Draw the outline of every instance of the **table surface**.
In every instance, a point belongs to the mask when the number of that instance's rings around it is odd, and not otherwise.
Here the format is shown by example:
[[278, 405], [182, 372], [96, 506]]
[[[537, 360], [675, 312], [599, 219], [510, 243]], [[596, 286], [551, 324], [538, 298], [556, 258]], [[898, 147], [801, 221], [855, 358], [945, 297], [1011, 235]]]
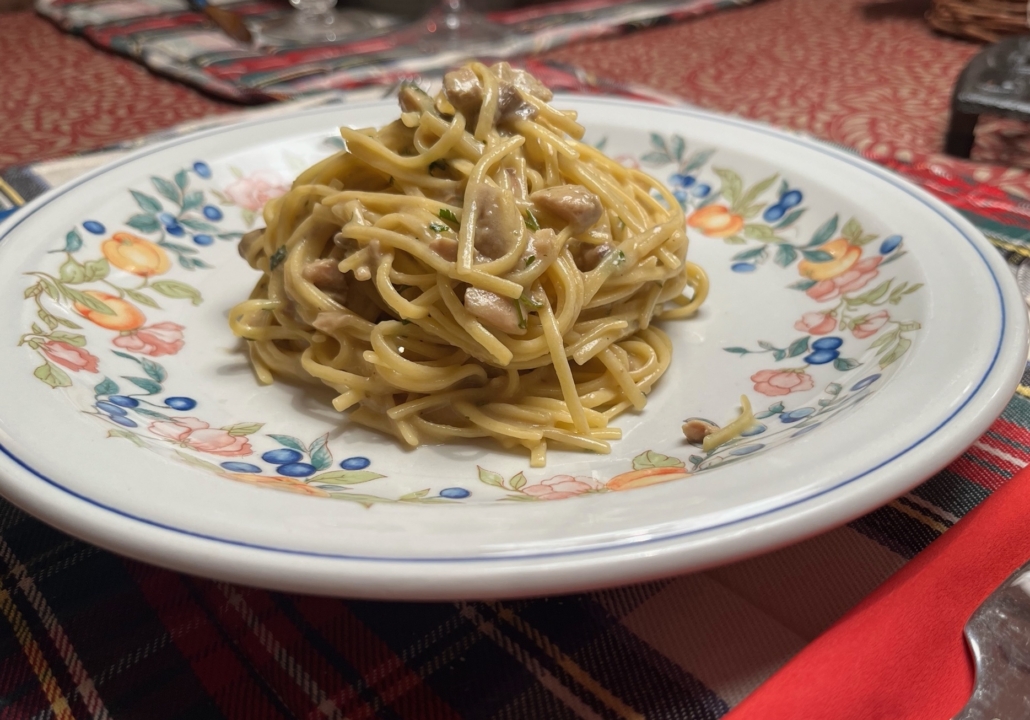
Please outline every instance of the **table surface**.
[[[0, 626], [0, 715], [29, 718], [48, 706], [57, 717], [298, 717], [297, 706], [325, 716], [370, 717], [642, 717], [717, 718], [990, 492], [998, 478], [972, 466], [960, 469], [973, 499], [952, 498], [954, 515], [929, 519], [903, 501], [850, 525], [780, 551], [695, 575], [577, 597], [531, 602], [401, 606], [286, 596], [189, 578], [109, 555], [49, 530], [4, 504], [0, 509], [0, 610], [10, 624]], [[929, 2], [848, 0], [767, 0], [748, 7], [618, 38], [563, 47], [546, 55], [619, 81], [646, 84], [706, 107], [809, 132], [882, 158], [903, 160], [936, 152], [941, 145], [953, 81], [978, 46], [932, 34], [921, 18]], [[152, 74], [133, 62], [101, 52], [29, 12], [0, 15], [0, 118], [0, 168], [96, 148], [202, 116], [239, 109]], [[1030, 452], [1006, 446], [993, 457], [1008, 477], [1030, 459]]]

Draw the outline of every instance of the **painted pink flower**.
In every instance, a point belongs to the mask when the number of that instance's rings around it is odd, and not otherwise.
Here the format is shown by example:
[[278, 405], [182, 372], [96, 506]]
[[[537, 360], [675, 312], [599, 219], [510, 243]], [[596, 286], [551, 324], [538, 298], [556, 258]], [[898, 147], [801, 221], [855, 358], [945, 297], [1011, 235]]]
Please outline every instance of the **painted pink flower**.
[[817, 312], [804, 313], [800, 320], [796, 322], [794, 326], [797, 330], [815, 335], [824, 335], [834, 330], [836, 326], [836, 318], [831, 315]]
[[76, 372], [83, 370], [92, 373], [98, 372], [98, 358], [85, 350], [60, 340], [49, 340], [39, 347], [50, 361]]
[[135, 331], [121, 335], [113, 339], [112, 343], [121, 348], [153, 357], [176, 354], [184, 345], [183, 333], [184, 327], [173, 322], [162, 322], [149, 326], [143, 327]]
[[756, 391], [768, 396], [782, 396], [790, 393], [811, 390], [814, 386], [813, 378], [803, 371], [787, 370], [763, 370], [751, 376]]
[[245, 436], [234, 436], [224, 429], [211, 428], [208, 423], [192, 417], [179, 417], [166, 421], [155, 421], [148, 426], [150, 432], [158, 436], [169, 439], [198, 451], [223, 456], [240, 456], [252, 454], [252, 448]]
[[810, 297], [819, 302], [824, 302], [836, 299], [842, 295], [860, 289], [878, 275], [877, 267], [882, 260], [882, 255], [861, 259], [846, 271], [833, 278], [821, 280], [807, 290], [806, 292]]
[[580, 494], [599, 489], [600, 485], [591, 477], [580, 476], [576, 477], [568, 475], [557, 475], [539, 483], [523, 488], [522, 492], [542, 500], [557, 500], [575, 496]]
[[859, 339], [863, 339], [871, 336], [878, 332], [889, 319], [889, 315], [887, 311], [881, 310], [865, 319], [863, 322], [855, 326], [852, 331], [855, 337]]
[[224, 188], [224, 193], [234, 203], [242, 208], [256, 212], [261, 210], [267, 201], [281, 196], [289, 190], [290, 185], [272, 170], [260, 170], [248, 176], [240, 178]]

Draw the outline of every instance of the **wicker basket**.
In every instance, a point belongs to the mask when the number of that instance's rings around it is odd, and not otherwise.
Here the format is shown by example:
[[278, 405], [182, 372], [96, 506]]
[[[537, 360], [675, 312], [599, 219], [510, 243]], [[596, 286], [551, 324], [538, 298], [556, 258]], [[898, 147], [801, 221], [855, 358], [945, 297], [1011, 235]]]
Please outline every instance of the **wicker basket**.
[[1030, 33], [1028, 25], [1028, 0], [934, 0], [933, 8], [927, 14], [928, 23], [936, 29], [949, 34], [965, 38], [988, 42], [994, 42], [1005, 36], [1020, 33]]

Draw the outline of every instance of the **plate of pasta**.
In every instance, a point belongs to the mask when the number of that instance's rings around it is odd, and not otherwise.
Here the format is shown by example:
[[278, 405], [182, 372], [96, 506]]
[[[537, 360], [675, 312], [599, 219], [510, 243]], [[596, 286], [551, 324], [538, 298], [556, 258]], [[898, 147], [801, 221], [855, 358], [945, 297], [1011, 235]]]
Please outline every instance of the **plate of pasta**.
[[473, 63], [447, 74], [439, 89], [402, 85], [396, 100], [328, 107], [201, 132], [144, 149], [40, 197], [0, 227], [3, 316], [0, 320], [0, 493], [53, 526], [117, 552], [186, 572], [283, 590], [370, 598], [425, 599], [520, 596], [583, 590], [698, 569], [777, 547], [839, 525], [903, 493], [960, 454], [1000, 414], [1027, 363], [1027, 311], [1005, 263], [978, 232], [953, 210], [882, 168], [807, 138], [702, 111], [595, 96], [557, 96], [523, 69]]

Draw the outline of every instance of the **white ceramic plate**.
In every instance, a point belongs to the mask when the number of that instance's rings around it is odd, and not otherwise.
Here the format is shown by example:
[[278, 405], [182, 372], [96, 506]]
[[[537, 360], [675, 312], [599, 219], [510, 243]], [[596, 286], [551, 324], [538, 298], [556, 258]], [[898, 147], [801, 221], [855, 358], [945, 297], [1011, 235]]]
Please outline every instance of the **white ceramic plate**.
[[[1008, 401], [1027, 358], [1026, 313], [1014, 282], [996, 251], [960, 215], [885, 170], [828, 147], [761, 126], [695, 111], [596, 98], [562, 97], [556, 104], [578, 110], [589, 140], [627, 164], [640, 163], [675, 188], [689, 216], [690, 255], [711, 273], [712, 294], [698, 318], [665, 325], [675, 342], [673, 365], [640, 414], [617, 419], [625, 434], [608, 457], [551, 450], [546, 469], [529, 469], [526, 456], [476, 444], [401, 449], [394, 441], [345, 423], [320, 395], [282, 384], [259, 388], [226, 322], [227, 309], [248, 294], [256, 275], [236, 254], [234, 238], [260, 221], [254, 211], [302, 168], [336, 149], [335, 125], [378, 125], [396, 116], [390, 102], [332, 108], [201, 133], [152, 147], [48, 193], [0, 227], [0, 369], [0, 492], [25, 509], [67, 532], [126, 555], [200, 575], [294, 591], [367, 597], [428, 599], [557, 593], [616, 584], [705, 567], [776, 547], [839, 525], [899, 495], [953, 459], [987, 427]], [[709, 455], [685, 443], [679, 426], [686, 417], [731, 420], [741, 394], [748, 395], [763, 425]]]

